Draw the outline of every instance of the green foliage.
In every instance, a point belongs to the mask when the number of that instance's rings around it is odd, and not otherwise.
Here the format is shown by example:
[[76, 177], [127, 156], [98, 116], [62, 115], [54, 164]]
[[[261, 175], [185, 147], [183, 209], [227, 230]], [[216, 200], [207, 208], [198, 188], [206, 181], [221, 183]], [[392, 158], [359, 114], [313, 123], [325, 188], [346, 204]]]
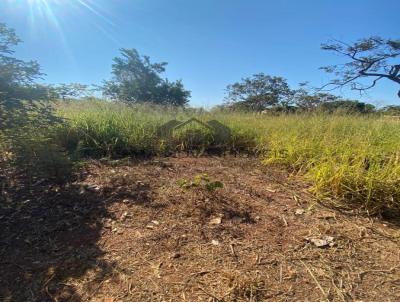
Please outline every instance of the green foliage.
[[381, 109], [380, 112], [386, 115], [393, 116], [400, 116], [400, 106], [390, 105], [392, 106], [387, 106]]
[[172, 149], [179, 151], [196, 151], [202, 153], [214, 144], [214, 134], [212, 130], [201, 125], [195, 124], [189, 124], [189, 125], [174, 131], [171, 140], [172, 145]]
[[87, 94], [88, 86], [83, 84], [77, 83], [71, 83], [67, 84], [60, 84], [53, 87], [52, 88], [57, 97], [63, 99], [61, 100], [72, 99], [84, 96]]
[[[244, 135], [240, 133], [232, 133], [232, 139], [216, 136], [210, 128], [195, 123], [191, 123], [174, 131], [171, 137], [158, 136], [159, 127], [169, 121], [176, 119], [183, 121], [187, 120], [196, 115], [201, 120], [208, 121], [214, 119], [207, 113], [189, 108], [163, 107], [149, 104], [127, 105], [123, 104], [98, 101], [81, 101], [69, 103], [59, 103], [57, 108], [60, 116], [68, 120], [69, 126], [58, 128], [58, 138], [67, 149], [74, 153], [79, 148], [78, 153], [84, 156], [108, 156], [112, 157], [127, 156], [145, 156], [165, 154], [178, 151], [186, 151], [196, 153], [201, 153], [210, 151], [221, 152], [240, 147], [236, 142]], [[242, 138], [248, 142], [249, 138]]]
[[113, 80], [104, 82], [103, 93], [113, 99], [129, 103], [151, 102], [157, 104], [180, 106], [186, 105], [190, 97], [190, 92], [185, 90], [181, 81], [171, 82], [166, 79], [161, 79], [160, 74], [165, 71], [165, 67], [168, 63], [151, 63], [150, 58], [146, 56], [141, 57], [136, 49], [121, 49], [121, 57], [114, 58], [114, 63], [112, 66]]
[[316, 108], [324, 112], [331, 113], [338, 112], [350, 114], [355, 114], [357, 113], [362, 114], [371, 113], [375, 112], [375, 108], [373, 105], [353, 100], [335, 100], [333, 101], [323, 102]]
[[178, 186], [184, 189], [187, 189], [197, 187], [204, 188], [210, 192], [214, 191], [219, 188], [223, 188], [224, 186], [222, 182], [220, 181], [211, 181], [208, 175], [209, 174], [202, 173], [204, 174], [199, 174], [194, 177], [193, 180], [180, 179], [176, 182]]
[[267, 109], [276, 106], [289, 106], [292, 102], [294, 93], [290, 88], [285, 78], [266, 75], [262, 73], [260, 73], [247, 78], [242, 79], [242, 81], [227, 86], [227, 93], [226, 100], [231, 103], [232, 106], [243, 109], [247, 109], [259, 111]]
[[[123, 104], [92, 100], [66, 103], [61, 101], [57, 106], [57, 115], [65, 119], [65, 124], [53, 124], [51, 132], [42, 137], [52, 137], [51, 144], [59, 145], [58, 154], [65, 156], [63, 150], [68, 150], [70, 155], [78, 158], [82, 156], [110, 156], [114, 157], [164, 154], [176, 150], [176, 145], [185, 146], [188, 133], [193, 134], [193, 129], [190, 124], [174, 135], [175, 144], [168, 138], [158, 137], [157, 128], [168, 121], [174, 119], [183, 121], [195, 116], [200, 120], [217, 120], [230, 128], [232, 136], [225, 144], [226, 150], [237, 152], [258, 153], [266, 165], [276, 164], [283, 165], [307, 178], [313, 185], [314, 192], [322, 199], [330, 197], [332, 202], [351, 207], [356, 205], [371, 212], [377, 212], [389, 209], [395, 211], [400, 210], [400, 129], [398, 120], [381, 118], [377, 115], [360, 116], [356, 115], [316, 114], [279, 115], [275, 116], [217, 110], [211, 113], [202, 111], [180, 108], [159, 107], [152, 105], [142, 105], [128, 106]], [[219, 188], [221, 185], [200, 175], [191, 180], [182, 180], [179, 185], [183, 187], [203, 187], [207, 189]], [[195, 131], [203, 131], [202, 135], [196, 134], [201, 146], [209, 145], [207, 128], [199, 127]], [[33, 154], [46, 154], [41, 152], [29, 152]], [[29, 167], [34, 165], [28, 163], [24, 163]], [[44, 139], [40, 144], [44, 146]]]
[[11, 56], [14, 52], [11, 47], [15, 46], [21, 41], [16, 35], [14, 30], [7, 28], [4, 24], [0, 23], [0, 133], [10, 139], [14, 139], [20, 135], [26, 133], [28, 127], [34, 126], [36, 131], [39, 129], [55, 122], [60, 119], [52, 114], [52, 107], [50, 103], [43, 102], [43, 100], [48, 100], [53, 96], [51, 90], [48, 86], [35, 84], [33, 80], [41, 76], [38, 64], [34, 61], [26, 62], [22, 61]]
[[309, 112], [314, 111], [321, 107], [324, 103], [337, 101], [338, 97], [337, 96], [327, 93], [312, 93], [310, 94], [306, 89], [302, 87], [302, 88], [298, 89], [295, 94], [295, 101], [297, 108], [298, 106], [299, 111], [305, 111]]
[[18, 99], [38, 100], [48, 97], [49, 92], [46, 87], [48, 86], [33, 84], [33, 80], [36, 79], [42, 75], [39, 65], [36, 61], [30, 61], [26, 62], [13, 57], [14, 50], [12, 48], [21, 42], [14, 30], [10, 29], [4, 24], [0, 22], [0, 102], [5, 100]]
[[314, 115], [306, 118], [302, 116], [281, 117], [275, 119], [276, 126], [270, 127], [268, 136], [264, 139], [263, 161], [265, 165], [276, 164], [284, 165], [308, 178], [314, 185], [313, 190], [321, 198], [333, 197], [329, 201], [337, 205], [352, 207], [357, 205], [371, 213], [389, 210], [400, 211], [400, 130], [398, 122], [371, 117]]
[[47, 101], [54, 96], [49, 86], [35, 84], [33, 80], [41, 76], [38, 63], [34, 61], [26, 62], [12, 57], [13, 51], [11, 47], [17, 45], [20, 41], [13, 30], [0, 23], [0, 148], [1, 154], [0, 165], [3, 171], [13, 171], [17, 174], [24, 174], [31, 182], [37, 178], [51, 178], [59, 182], [69, 175], [71, 170], [71, 165], [61, 148], [51, 140], [50, 132], [53, 127], [61, 123], [63, 119], [54, 115], [53, 104]]
[[210, 182], [206, 183], [206, 189], [209, 191], [214, 191], [219, 188], [223, 188], [224, 186], [222, 182], [218, 181], [212, 181], [214, 182]]
[[19, 173], [23, 172], [31, 184], [34, 180], [50, 179], [60, 184], [69, 179], [73, 166], [71, 161], [65, 151], [50, 138], [36, 135], [37, 136], [25, 137], [20, 137], [12, 142], [10, 149], [13, 155], [11, 163], [17, 169]]

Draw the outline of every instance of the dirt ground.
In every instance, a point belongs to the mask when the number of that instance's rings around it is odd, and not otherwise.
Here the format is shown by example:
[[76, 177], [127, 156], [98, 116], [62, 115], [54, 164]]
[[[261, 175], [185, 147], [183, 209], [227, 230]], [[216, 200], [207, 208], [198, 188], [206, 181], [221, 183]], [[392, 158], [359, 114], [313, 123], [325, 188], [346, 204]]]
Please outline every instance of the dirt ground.
[[130, 301], [375, 301], [400, 301], [400, 228], [398, 223], [339, 212], [316, 203], [304, 182], [277, 169], [260, 166], [257, 159], [238, 157], [172, 157], [140, 161], [125, 160], [115, 161], [91, 161], [74, 182], [62, 187], [45, 182], [33, 184], [30, 191], [22, 187], [2, 193], [0, 205], [0, 301], [98, 301], [107, 302]]

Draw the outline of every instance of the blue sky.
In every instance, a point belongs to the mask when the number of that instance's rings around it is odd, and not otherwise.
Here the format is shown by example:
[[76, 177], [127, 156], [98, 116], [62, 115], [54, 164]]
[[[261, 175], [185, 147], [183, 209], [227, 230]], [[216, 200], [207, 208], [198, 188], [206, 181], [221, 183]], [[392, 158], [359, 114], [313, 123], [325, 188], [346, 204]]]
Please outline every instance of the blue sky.
[[[400, 0], [216, 0], [20, 0], [0, 0], [0, 21], [15, 29], [24, 42], [18, 46], [16, 55], [20, 58], [37, 60], [46, 74], [45, 82], [56, 83], [79, 82], [89, 84], [97, 84], [110, 77], [112, 58], [117, 56], [121, 47], [138, 49], [140, 53], [149, 55], [153, 61], [165, 61], [169, 63], [165, 76], [171, 79], [182, 79], [186, 87], [192, 91], [192, 105], [208, 107], [222, 102], [225, 86], [257, 72], [286, 77], [293, 88], [300, 82], [308, 81], [315, 87], [327, 82], [330, 78], [319, 67], [343, 61], [339, 57], [319, 49], [321, 43], [332, 38], [350, 41], [372, 35], [379, 35], [389, 38], [400, 38]], [[369, 92], [362, 100], [380, 105], [398, 103], [396, 84], [383, 82], [380, 86]], [[357, 93], [345, 89], [336, 93], [348, 97], [360, 97]]]

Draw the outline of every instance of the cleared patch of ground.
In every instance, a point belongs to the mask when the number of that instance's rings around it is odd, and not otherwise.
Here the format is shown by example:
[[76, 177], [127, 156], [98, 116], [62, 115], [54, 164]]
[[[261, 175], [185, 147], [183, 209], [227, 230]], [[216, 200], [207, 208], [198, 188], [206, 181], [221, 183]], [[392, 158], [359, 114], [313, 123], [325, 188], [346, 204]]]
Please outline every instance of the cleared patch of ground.
[[[387, 222], [328, 209], [314, 202], [306, 184], [276, 169], [259, 166], [257, 159], [237, 157], [181, 157], [142, 161], [91, 162], [75, 182], [62, 188], [45, 182], [36, 184], [29, 190], [23, 188], [3, 191], [0, 206], [0, 301], [103, 301], [107, 302], [128, 301], [400, 301], [400, 227], [394, 222]], [[223, 188], [213, 187], [216, 182], [223, 183]]]

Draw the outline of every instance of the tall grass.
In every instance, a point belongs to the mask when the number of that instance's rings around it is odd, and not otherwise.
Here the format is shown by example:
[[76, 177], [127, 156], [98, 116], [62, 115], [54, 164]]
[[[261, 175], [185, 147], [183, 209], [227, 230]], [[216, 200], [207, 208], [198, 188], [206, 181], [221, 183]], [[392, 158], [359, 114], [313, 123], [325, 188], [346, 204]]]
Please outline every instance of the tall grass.
[[352, 205], [357, 204], [369, 211], [376, 212], [389, 209], [398, 211], [400, 207], [400, 123], [393, 121], [387, 121], [373, 117], [337, 116], [313, 116], [309, 117], [288, 117], [275, 122], [281, 123], [282, 128], [281, 132], [275, 127], [265, 139], [265, 144], [270, 150], [263, 155], [263, 164], [281, 163], [305, 175], [314, 185], [314, 192], [321, 197], [333, 196], [337, 202], [342, 202], [342, 206], [350, 201]]
[[[163, 108], [152, 106], [129, 106], [98, 101], [63, 103], [58, 106], [58, 113], [67, 120], [67, 125], [57, 129], [57, 140], [65, 147], [87, 156], [115, 156], [165, 154], [166, 151], [175, 151], [188, 144], [188, 136], [181, 133], [174, 138], [165, 139], [157, 135], [158, 127], [171, 119], [184, 120], [194, 116], [203, 121], [215, 119], [223, 123], [231, 129], [231, 139], [225, 143], [225, 150], [236, 152], [257, 152], [265, 165], [278, 164], [283, 165], [302, 175], [314, 184], [313, 190], [321, 198], [331, 197], [336, 202], [351, 206], [356, 205], [372, 212], [388, 210], [400, 211], [400, 123], [375, 116], [315, 115], [293, 115], [271, 116], [242, 113], [207, 112], [203, 110]], [[202, 148], [207, 151], [214, 143], [207, 132], [197, 138], [203, 144]]]

